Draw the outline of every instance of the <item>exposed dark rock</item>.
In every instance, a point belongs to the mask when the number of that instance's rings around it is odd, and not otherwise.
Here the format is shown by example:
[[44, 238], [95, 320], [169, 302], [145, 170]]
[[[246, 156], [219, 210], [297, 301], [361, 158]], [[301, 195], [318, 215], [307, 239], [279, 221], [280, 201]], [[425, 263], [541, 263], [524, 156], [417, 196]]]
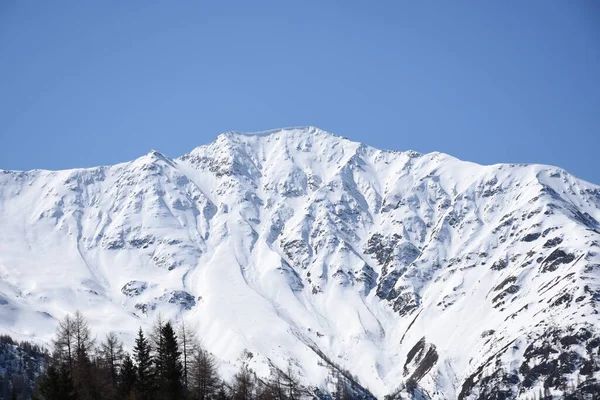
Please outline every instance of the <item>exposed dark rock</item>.
[[377, 274], [368, 264], [364, 264], [360, 271], [356, 272], [356, 281], [363, 284], [362, 294], [366, 295], [375, 287], [377, 278]]
[[437, 353], [435, 345], [427, 343], [424, 336], [423, 338], [419, 340], [407, 354], [407, 359], [404, 365], [404, 375], [407, 376], [412, 369], [412, 374], [410, 375], [409, 380], [417, 383], [426, 375], [437, 362], [439, 357]]
[[375, 258], [378, 262], [381, 265], [385, 264], [392, 253], [395, 245], [402, 236], [397, 235], [391, 236], [393, 237], [389, 239], [378, 233], [375, 233], [368, 239], [367, 244], [365, 251], [365, 254], [373, 254]]
[[557, 229], [557, 227], [553, 227], [545, 229], [542, 233], [542, 237], [546, 237], [549, 233]]
[[585, 273], [590, 273], [594, 271], [600, 272], [600, 264], [590, 264], [586, 265], [583, 271]]
[[134, 280], [127, 283], [122, 287], [121, 292], [125, 295], [129, 297], [132, 297], [137, 296], [144, 292], [147, 288], [148, 286], [146, 282], [138, 281]]
[[185, 291], [181, 290], [175, 290], [167, 293], [160, 297], [160, 300], [165, 300], [169, 303], [173, 304], [177, 304], [186, 310], [190, 310], [196, 305], [196, 301], [194, 297], [189, 293]]
[[[585, 342], [592, 338], [592, 332], [585, 328], [580, 328], [575, 334], [569, 335], [565, 335], [560, 338], [559, 341], [563, 347], [567, 347]], [[595, 339], [600, 341], [600, 338]]]
[[288, 242], [282, 243], [282, 249], [292, 264], [299, 266], [303, 268], [306, 268], [308, 264], [308, 260], [312, 255], [312, 250], [310, 246], [305, 242], [301, 240], [293, 240]]
[[420, 250], [409, 242], [397, 243], [401, 239], [401, 235], [393, 235], [391, 239], [381, 239], [386, 243], [393, 243], [395, 247], [387, 248], [381, 251], [376, 258], [380, 259], [385, 256], [385, 262], [382, 266], [381, 271], [381, 275], [377, 289], [376, 295], [383, 299], [389, 297], [390, 290], [392, 289], [398, 280], [406, 271], [408, 266], [416, 260], [420, 254]]
[[387, 298], [388, 300], [393, 301], [392, 303], [394, 311], [398, 313], [399, 315], [404, 316], [408, 314], [418, 307], [418, 303], [419, 299], [417, 295], [413, 292], [402, 292], [402, 290], [406, 288], [401, 288], [397, 290], [392, 288]]
[[508, 285], [511, 284], [515, 283], [517, 280], [517, 278], [513, 276], [510, 276], [503, 281], [492, 290], [497, 291], [501, 290]]
[[534, 232], [536, 233], [530, 233], [526, 235], [522, 238], [522, 241], [527, 242], [531, 242], [537, 240], [540, 236], [541, 234], [538, 232]]
[[122, 238], [107, 238], [105, 237], [102, 242], [102, 243], [104, 247], [105, 248], [109, 250], [117, 250], [125, 248], [125, 243]]
[[563, 239], [560, 237], [555, 237], [555, 238], [547, 240], [544, 244], [543, 247], [546, 248], [550, 248], [555, 247], [560, 244], [562, 243]]
[[134, 308], [140, 311], [145, 314], [147, 314], [148, 310], [153, 310], [157, 307], [156, 306], [154, 303], [150, 304], [144, 303], [138, 303], [134, 305]]
[[584, 381], [579, 383], [576, 388], [563, 397], [568, 400], [595, 399], [600, 398], [600, 382], [593, 378], [589, 378]]
[[149, 248], [147, 247], [155, 242], [155, 238], [152, 236], [145, 236], [147, 237], [139, 238], [130, 239], [128, 243], [133, 247], [136, 248]]
[[[523, 386], [528, 389], [542, 382], [545, 388], [552, 388], [556, 390], [566, 390], [570, 374], [582, 370], [588, 374], [598, 371], [600, 367], [593, 361], [599, 357], [587, 348], [595, 340], [600, 340], [597, 334], [592, 332], [587, 326], [577, 328], [576, 333], [568, 333], [556, 328], [551, 328], [529, 344], [523, 355], [523, 361], [519, 369], [523, 377]], [[586, 353], [583, 357], [577, 349], [583, 347], [587, 349]]]
[[568, 305], [572, 300], [572, 295], [569, 293], [564, 293], [555, 299], [551, 304], [552, 307], [558, 306], [562, 304], [566, 304]]
[[513, 373], [507, 373], [501, 370], [496, 370], [493, 374], [483, 377], [479, 383], [479, 387], [482, 389], [478, 395], [477, 400], [503, 400], [514, 399], [517, 394], [517, 386], [520, 382], [520, 379], [518, 375]]
[[567, 253], [561, 249], [556, 249], [542, 262], [541, 271], [542, 273], [555, 271], [561, 264], [567, 264], [572, 262], [575, 258], [574, 254]]
[[[511, 399], [520, 398], [525, 391], [538, 387], [564, 394], [565, 399], [591, 399], [597, 397], [589, 396], [600, 394], [600, 385], [592, 377], [600, 368], [598, 349], [600, 349], [600, 336], [592, 325], [585, 324], [568, 328], [549, 328], [530, 341], [523, 354], [521, 364], [518, 370], [506, 370], [499, 360], [510, 349], [512, 342], [481, 363], [474, 373], [465, 379], [458, 399]], [[583, 381], [574, 385], [573, 374], [580, 374]], [[497, 369], [489, 370], [495, 365]]]
[[502, 259], [500, 259], [498, 260], [492, 264], [491, 269], [494, 270], [498, 271], [503, 269], [507, 267], [507, 263], [506, 260]]
[[387, 275], [382, 277], [377, 287], [376, 295], [380, 298], [384, 299], [388, 297], [390, 292], [400, 276], [404, 270], [394, 270]]
[[486, 381], [486, 385], [491, 385], [491, 387], [482, 385], [483, 379], [486, 378], [482, 375], [485, 367], [491, 364], [500, 355], [506, 351], [513, 342], [510, 342], [497, 352], [481, 363], [474, 373], [467, 377], [463, 383], [461, 390], [458, 396], [458, 400], [462, 400], [469, 397], [473, 392], [477, 388], [480, 393], [493, 395], [496, 386], [494, 381], [498, 381], [500, 375], [506, 373], [503, 371], [496, 371], [491, 374], [496, 379], [488, 380]]
[[281, 260], [281, 266], [278, 268], [285, 277], [290, 287], [294, 291], [300, 291], [304, 289], [304, 284], [301, 277], [285, 260]]
[[505, 289], [493, 298], [491, 302], [496, 303], [502, 300], [511, 294], [515, 294], [519, 291], [520, 287], [519, 285], [512, 284]]
[[491, 329], [490, 329], [482, 332], [481, 337], [483, 338], [491, 336], [495, 333], [495, 330]]

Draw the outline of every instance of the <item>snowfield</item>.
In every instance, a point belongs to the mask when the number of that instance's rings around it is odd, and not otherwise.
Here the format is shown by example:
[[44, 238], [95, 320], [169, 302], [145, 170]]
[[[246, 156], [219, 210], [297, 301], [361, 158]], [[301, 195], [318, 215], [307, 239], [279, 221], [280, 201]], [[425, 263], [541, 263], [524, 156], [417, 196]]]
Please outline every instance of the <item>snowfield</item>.
[[154, 151], [134, 161], [113, 166], [59, 171], [0, 171], [0, 333], [41, 343], [50, 342], [58, 319], [79, 309], [88, 319], [100, 339], [107, 331], [123, 332], [122, 339], [130, 346], [138, 326], [149, 327], [158, 314], [176, 320], [184, 318], [196, 327], [205, 346], [218, 357], [223, 374], [231, 375], [245, 356], [259, 376], [268, 375], [270, 363], [285, 370], [290, 359], [306, 384], [332, 391], [332, 370], [340, 367], [356, 377], [356, 383], [380, 399], [410, 380], [430, 399], [475, 398], [501, 393], [524, 399], [545, 390], [557, 395], [568, 385], [592, 385], [600, 376], [600, 314], [600, 187], [580, 180], [559, 168], [542, 165], [476, 165], [439, 153], [423, 154], [380, 150], [310, 127], [275, 130], [257, 134], [227, 133], [175, 160]]

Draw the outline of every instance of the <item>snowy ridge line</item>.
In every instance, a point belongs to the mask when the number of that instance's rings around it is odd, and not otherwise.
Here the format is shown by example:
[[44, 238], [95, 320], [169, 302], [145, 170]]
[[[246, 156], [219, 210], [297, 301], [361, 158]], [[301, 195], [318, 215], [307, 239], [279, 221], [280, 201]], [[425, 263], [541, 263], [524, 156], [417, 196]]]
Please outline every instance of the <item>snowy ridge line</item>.
[[[325, 394], [334, 391], [331, 368], [321, 365], [321, 354], [355, 377], [379, 399], [408, 384], [435, 399], [457, 398], [467, 378], [474, 382], [464, 399], [493, 395], [527, 399], [543, 389], [557, 396], [575, 385], [582, 395], [600, 379], [600, 365], [594, 362], [598, 348], [600, 282], [600, 187], [576, 178], [560, 168], [533, 164], [501, 164], [482, 166], [439, 153], [423, 154], [380, 150], [310, 127], [266, 131], [258, 135], [228, 133], [174, 160], [155, 151], [132, 161], [111, 166], [57, 171], [0, 171], [0, 330], [20, 339], [48, 342], [59, 319], [79, 308], [100, 335], [116, 330], [127, 345], [134, 341], [128, 334], [151, 323], [158, 313], [169, 319], [185, 319], [198, 330], [204, 344], [222, 363], [222, 375], [232, 374], [244, 350], [255, 354], [249, 365], [261, 379], [267, 379], [271, 363], [282, 370], [290, 361], [299, 366], [304, 385]], [[517, 340], [507, 348], [506, 340]]]

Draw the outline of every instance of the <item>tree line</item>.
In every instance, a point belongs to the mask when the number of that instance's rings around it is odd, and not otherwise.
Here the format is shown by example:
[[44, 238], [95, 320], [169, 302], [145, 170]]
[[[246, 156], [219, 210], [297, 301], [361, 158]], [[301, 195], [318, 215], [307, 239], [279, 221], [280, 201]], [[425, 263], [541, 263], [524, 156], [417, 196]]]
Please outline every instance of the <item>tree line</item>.
[[[98, 344], [93, 336], [88, 322], [79, 311], [72, 315], [68, 315], [59, 322], [45, 371], [37, 380], [32, 398], [38, 400], [114, 400], [118, 399], [135, 400], [255, 400], [295, 400], [312, 396], [306, 388], [302, 386], [298, 375], [290, 363], [285, 371], [272, 366], [270, 378], [260, 380], [245, 361], [230, 381], [226, 382], [219, 374], [216, 358], [202, 346], [194, 331], [184, 321], [176, 326], [171, 322], [158, 318], [148, 333], [139, 327], [132, 352], [126, 352], [117, 334], [111, 332]], [[337, 399], [349, 398], [345, 385], [340, 378], [333, 397]]]

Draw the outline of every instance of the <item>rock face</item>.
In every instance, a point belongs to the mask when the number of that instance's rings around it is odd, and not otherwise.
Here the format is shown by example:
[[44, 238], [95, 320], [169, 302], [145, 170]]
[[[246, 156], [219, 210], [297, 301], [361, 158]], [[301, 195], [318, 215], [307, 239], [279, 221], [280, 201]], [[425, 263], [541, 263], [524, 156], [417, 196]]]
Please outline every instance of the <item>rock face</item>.
[[99, 336], [110, 330], [134, 333], [139, 325], [149, 325], [159, 312], [165, 318], [184, 318], [197, 327], [204, 344], [220, 359], [225, 374], [245, 350], [254, 354], [249, 365], [260, 375], [266, 375], [270, 363], [285, 369], [290, 358], [301, 370], [302, 379], [320, 393], [332, 390], [331, 370], [337, 368], [353, 379], [357, 392], [367, 387], [377, 398], [411, 389], [425, 398], [497, 399], [580, 391], [582, 395], [598, 389], [599, 370], [600, 188], [554, 167], [535, 165], [478, 166], [438, 153], [424, 154], [378, 150], [313, 128], [294, 128], [255, 134], [227, 133], [175, 160], [154, 151], [134, 161], [113, 166], [62, 171], [0, 171], [0, 332], [48, 341], [60, 317], [79, 308], [91, 321]]

